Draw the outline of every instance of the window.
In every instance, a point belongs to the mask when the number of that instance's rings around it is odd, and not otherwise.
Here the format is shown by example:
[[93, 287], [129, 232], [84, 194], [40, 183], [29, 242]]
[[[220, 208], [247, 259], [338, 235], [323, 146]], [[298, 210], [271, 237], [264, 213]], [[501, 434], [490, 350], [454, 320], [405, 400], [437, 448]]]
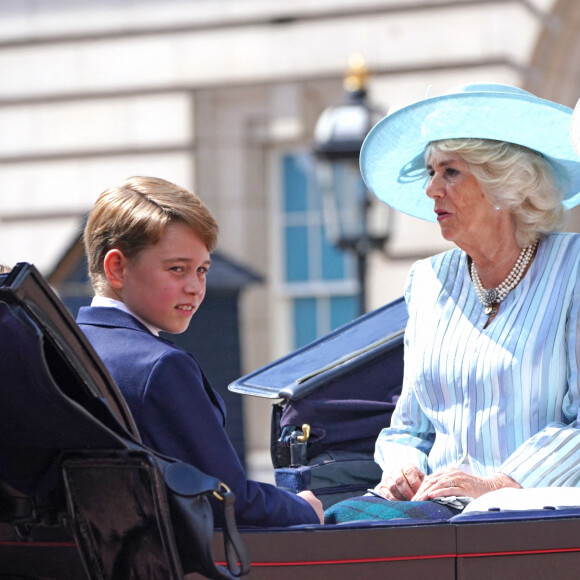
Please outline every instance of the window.
[[284, 285], [291, 302], [294, 337], [294, 349], [302, 346], [354, 319], [358, 314], [358, 284], [356, 278], [356, 266], [354, 257], [335, 248], [325, 237], [320, 200], [314, 177], [314, 159], [309, 153], [284, 155], [283, 160], [283, 200], [282, 235]]

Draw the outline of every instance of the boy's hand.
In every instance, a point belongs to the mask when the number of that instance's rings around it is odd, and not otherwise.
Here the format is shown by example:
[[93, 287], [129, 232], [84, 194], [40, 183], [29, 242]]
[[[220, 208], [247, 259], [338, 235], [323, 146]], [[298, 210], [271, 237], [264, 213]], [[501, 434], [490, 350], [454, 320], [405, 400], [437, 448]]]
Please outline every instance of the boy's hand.
[[321, 524], [324, 524], [324, 510], [321, 501], [309, 490], [305, 490], [296, 494], [301, 497], [311, 505], [319, 518]]

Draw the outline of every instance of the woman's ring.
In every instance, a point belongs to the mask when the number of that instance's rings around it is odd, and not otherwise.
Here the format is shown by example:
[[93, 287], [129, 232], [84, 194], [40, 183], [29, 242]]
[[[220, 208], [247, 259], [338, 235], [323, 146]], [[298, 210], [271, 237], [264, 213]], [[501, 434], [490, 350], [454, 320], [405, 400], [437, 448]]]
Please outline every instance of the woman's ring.
[[455, 479], [451, 479], [450, 482], [450, 487], [457, 487], [457, 483]]

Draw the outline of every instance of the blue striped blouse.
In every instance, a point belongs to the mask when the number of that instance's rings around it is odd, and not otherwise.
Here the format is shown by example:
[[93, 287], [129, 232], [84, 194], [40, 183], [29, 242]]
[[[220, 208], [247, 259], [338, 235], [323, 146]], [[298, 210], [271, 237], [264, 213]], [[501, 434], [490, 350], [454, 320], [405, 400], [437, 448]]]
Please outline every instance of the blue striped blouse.
[[580, 234], [554, 233], [541, 239], [536, 256], [524, 278], [502, 303], [495, 319], [484, 329], [488, 317], [475, 293], [467, 267], [467, 255], [458, 248], [415, 263], [410, 274], [405, 294], [409, 315], [405, 338], [405, 372], [402, 392], [389, 428], [383, 429], [377, 440], [375, 458], [386, 473], [413, 463], [426, 474], [457, 466], [478, 476], [489, 476], [499, 471], [511, 477], [523, 487], [554, 486], [580, 486], [580, 432], [578, 418], [580, 399], [579, 371], [580, 355]]

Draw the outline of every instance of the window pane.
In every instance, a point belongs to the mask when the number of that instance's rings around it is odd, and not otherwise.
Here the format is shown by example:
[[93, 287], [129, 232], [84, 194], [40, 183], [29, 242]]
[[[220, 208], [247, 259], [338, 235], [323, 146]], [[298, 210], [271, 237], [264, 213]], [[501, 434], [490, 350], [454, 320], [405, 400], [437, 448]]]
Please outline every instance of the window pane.
[[283, 160], [284, 198], [284, 206], [285, 212], [298, 212], [307, 210], [307, 194], [308, 190], [307, 175], [300, 163], [298, 156], [285, 156]]
[[298, 298], [294, 300], [294, 317], [295, 339], [295, 348], [298, 348], [311, 342], [317, 338], [317, 300], [314, 298]]
[[355, 319], [358, 315], [358, 296], [338, 296], [331, 298], [331, 320], [332, 330], [333, 330]]
[[308, 280], [309, 265], [308, 246], [308, 229], [304, 226], [291, 226], [286, 228], [285, 235], [286, 253], [286, 280], [290, 282], [304, 281]]
[[344, 252], [340, 250], [330, 243], [325, 235], [321, 235], [322, 271], [322, 276], [324, 280], [339, 280], [345, 278], [345, 260], [350, 257]]

